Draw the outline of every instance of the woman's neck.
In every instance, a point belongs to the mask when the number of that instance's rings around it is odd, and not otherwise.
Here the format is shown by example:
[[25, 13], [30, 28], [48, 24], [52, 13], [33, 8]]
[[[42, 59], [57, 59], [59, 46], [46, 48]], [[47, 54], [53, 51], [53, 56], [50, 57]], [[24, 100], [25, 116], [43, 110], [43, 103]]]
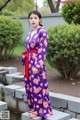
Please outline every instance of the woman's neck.
[[40, 26], [35, 27], [37, 28], [33, 28], [33, 31], [36, 31]]

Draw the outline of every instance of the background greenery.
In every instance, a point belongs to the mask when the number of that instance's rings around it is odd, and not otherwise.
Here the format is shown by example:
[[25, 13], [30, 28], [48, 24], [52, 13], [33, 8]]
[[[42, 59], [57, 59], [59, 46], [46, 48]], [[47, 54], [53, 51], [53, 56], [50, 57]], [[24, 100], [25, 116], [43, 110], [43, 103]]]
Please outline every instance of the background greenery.
[[71, 79], [75, 78], [76, 74], [79, 72], [80, 68], [80, 27], [79, 25], [69, 24], [71, 25], [65, 24], [60, 24], [62, 25], [57, 25], [54, 27], [50, 27], [48, 30], [49, 39], [48, 46], [48, 51], [47, 58], [50, 64], [51, 65], [57, 69], [65, 79]]
[[[0, 14], [9, 15], [26, 15], [31, 11], [34, 9], [35, 9], [35, 5], [34, 0], [12, 0], [12, 1], [8, 3], [6, 7], [0, 12]], [[5, 2], [7, 0], [0, 0], [0, 6], [2, 6]]]
[[65, 0], [68, 2], [74, 2], [71, 4], [64, 4], [62, 7], [62, 16], [66, 22], [70, 23], [69, 24], [73, 23], [78, 24], [80, 24], [80, 0], [71, 0], [73, 1], [69, 0]]
[[23, 35], [24, 30], [23, 32], [23, 26], [21, 21], [18, 19], [13, 19], [9, 17], [5, 16], [0, 16], [0, 59], [8, 59], [10, 55], [11, 56], [12, 55], [15, 48], [15, 46], [16, 48], [18, 44], [22, 43]]

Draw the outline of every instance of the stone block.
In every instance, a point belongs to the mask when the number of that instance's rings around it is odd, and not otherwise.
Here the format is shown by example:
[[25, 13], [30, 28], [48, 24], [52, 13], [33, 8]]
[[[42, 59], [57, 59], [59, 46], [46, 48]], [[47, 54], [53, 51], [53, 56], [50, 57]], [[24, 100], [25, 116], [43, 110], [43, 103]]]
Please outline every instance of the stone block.
[[15, 93], [16, 89], [22, 88], [22, 86], [14, 85], [8, 85], [3, 87], [4, 94], [9, 95], [13, 97], [15, 96]]
[[23, 101], [26, 102], [27, 102], [27, 95], [24, 95], [23, 97]]
[[4, 101], [7, 102], [8, 108], [12, 111], [17, 111], [17, 100], [13, 97], [8, 95], [4, 95]]
[[[69, 120], [70, 119], [70, 115], [66, 113], [55, 110], [53, 110], [53, 116], [47, 118], [44, 120]], [[31, 118], [33, 119], [30, 118], [28, 112], [24, 113], [23, 113], [21, 117], [22, 119], [23, 120], [42, 120], [42, 117], [39, 116], [35, 117]]]
[[2, 101], [0, 101], [0, 110], [7, 110], [8, 108], [7, 103]]
[[28, 111], [28, 107], [27, 103], [26, 103], [22, 100], [18, 100], [18, 112], [20, 112], [20, 113]]
[[71, 97], [70, 101], [69, 99], [68, 102], [68, 110], [72, 111], [73, 112], [79, 113], [80, 115], [80, 98], [76, 97]]
[[53, 109], [54, 107], [59, 108], [67, 108], [68, 101], [66, 100], [64, 95], [56, 93], [49, 92], [51, 102]]
[[31, 116], [30, 118], [28, 112], [24, 113], [22, 113], [21, 118], [21, 120], [42, 120], [42, 117], [39, 116], [31, 118]]
[[25, 88], [18, 88], [20, 89], [16, 89], [15, 93], [15, 97], [21, 99], [23, 99], [23, 96], [26, 95]]
[[77, 119], [79, 119], [80, 120], [80, 114], [77, 114]]
[[8, 71], [9, 74], [16, 73], [17, 72], [17, 68], [15, 67], [7, 67], [3, 69], [7, 71]]
[[63, 111], [71, 115], [69, 116], [72, 118], [76, 118], [76, 113], [72, 112], [68, 110], [65, 110]]
[[16, 81], [13, 82], [18, 81], [16, 82], [20, 81], [23, 81], [24, 77], [24, 75], [22, 74], [18, 74], [16, 75], [12, 78]]
[[68, 120], [78, 120], [80, 119], [72, 118], [70, 119]]
[[[22, 73], [17, 72], [17, 73], [10, 74], [6, 74], [6, 84], [9, 84], [10, 86], [10, 84], [18, 82], [24, 80], [22, 78], [24, 77], [20, 74]], [[16, 78], [17, 76], [17, 80]], [[20, 79], [19, 80], [19, 78], [20, 78]]]
[[53, 108], [53, 116], [51, 117], [49, 117], [45, 120], [68, 120], [70, 118], [70, 114], [58, 111], [59, 110], [54, 110]]
[[7, 67], [0, 66], [0, 70], [3, 70], [7, 68]]
[[62, 94], [49, 92], [52, 105], [52, 107], [54, 107], [61, 108], [59, 107], [64, 108], [69, 108], [67, 109], [73, 112], [80, 113], [80, 98], [78, 97], [71, 96]]

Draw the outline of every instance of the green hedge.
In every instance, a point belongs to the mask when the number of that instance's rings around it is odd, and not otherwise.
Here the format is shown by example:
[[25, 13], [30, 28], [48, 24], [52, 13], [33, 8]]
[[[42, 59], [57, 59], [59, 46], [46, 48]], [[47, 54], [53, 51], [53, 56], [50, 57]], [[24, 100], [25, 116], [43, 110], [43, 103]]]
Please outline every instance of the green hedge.
[[80, 69], [80, 27], [77, 25], [70, 24], [72, 25], [65, 24], [61, 24], [63, 25], [58, 25], [54, 27], [50, 27], [48, 30], [49, 38], [48, 45], [47, 54], [47, 58], [50, 64], [56, 68], [61, 74], [65, 79], [73, 79], [76, 75]]
[[74, 2], [69, 4], [67, 3], [62, 6], [62, 16], [67, 23], [68, 21], [69, 25], [71, 23], [80, 24], [80, 0], [65, 0], [68, 2]]
[[0, 59], [7, 59], [11, 54], [12, 56], [13, 50], [14, 52], [15, 46], [16, 48], [18, 44], [20, 44], [23, 38], [23, 31], [22, 22], [18, 19], [13, 19], [8, 17], [2, 16], [0, 16]]

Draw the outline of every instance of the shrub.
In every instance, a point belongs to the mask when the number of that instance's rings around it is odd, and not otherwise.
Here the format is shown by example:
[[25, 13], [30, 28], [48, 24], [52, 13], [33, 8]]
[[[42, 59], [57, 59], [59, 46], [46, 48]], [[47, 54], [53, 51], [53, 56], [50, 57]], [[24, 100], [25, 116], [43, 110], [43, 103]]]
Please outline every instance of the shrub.
[[47, 52], [47, 58], [51, 66], [52, 64], [61, 74], [65, 79], [73, 79], [75, 77], [78, 72], [80, 68], [80, 27], [77, 25], [69, 24], [71, 25], [65, 24], [61, 24], [63, 25], [58, 25], [54, 27], [49, 27], [48, 30], [49, 40]]
[[69, 23], [69, 24], [73, 22], [73, 23], [78, 24], [80, 24], [80, 0], [72, 0], [74, 1], [70, 0], [65, 0], [68, 2], [73, 2], [69, 4], [70, 3], [67, 3], [62, 6], [62, 15], [65, 21]]
[[2, 12], [1, 10], [0, 15], [11, 16], [15, 15], [13, 12], [6, 10], [3, 11]]
[[2, 16], [0, 16], [0, 58], [2, 59], [6, 59], [11, 55], [12, 55], [13, 52], [16, 46], [20, 43], [21, 43], [23, 37], [23, 33], [22, 22], [18, 19], [13, 19], [8, 17]]

